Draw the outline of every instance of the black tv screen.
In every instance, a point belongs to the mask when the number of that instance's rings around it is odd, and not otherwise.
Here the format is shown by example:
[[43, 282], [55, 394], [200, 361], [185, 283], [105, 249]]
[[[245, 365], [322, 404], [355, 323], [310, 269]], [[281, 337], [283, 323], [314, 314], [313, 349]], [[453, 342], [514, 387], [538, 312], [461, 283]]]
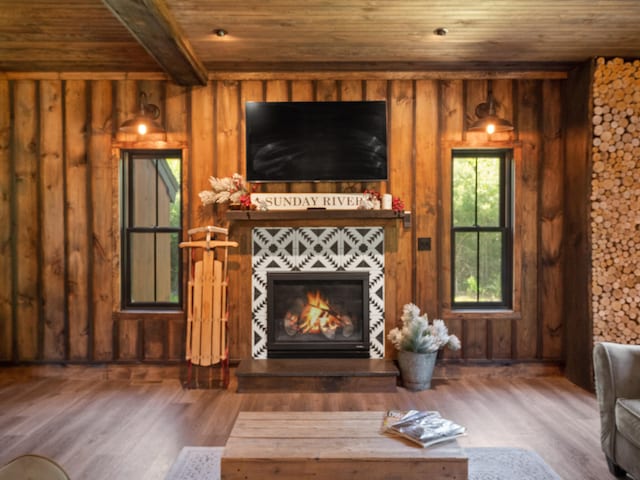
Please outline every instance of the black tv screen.
[[255, 182], [338, 181], [379, 181], [388, 179], [387, 153], [386, 103], [382, 101], [347, 101], [343, 102], [246, 102], [246, 173], [248, 181]]

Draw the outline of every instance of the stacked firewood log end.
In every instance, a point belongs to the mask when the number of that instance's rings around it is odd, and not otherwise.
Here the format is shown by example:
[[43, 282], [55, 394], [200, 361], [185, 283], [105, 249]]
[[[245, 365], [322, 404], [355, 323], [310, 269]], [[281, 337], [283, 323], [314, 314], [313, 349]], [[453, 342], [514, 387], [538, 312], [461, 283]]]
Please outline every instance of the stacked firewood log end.
[[630, 62], [618, 58], [607, 60], [599, 58], [596, 63], [593, 85], [593, 117], [591, 220], [592, 252], [592, 301], [594, 342], [607, 341], [625, 343], [640, 343], [640, 60]]

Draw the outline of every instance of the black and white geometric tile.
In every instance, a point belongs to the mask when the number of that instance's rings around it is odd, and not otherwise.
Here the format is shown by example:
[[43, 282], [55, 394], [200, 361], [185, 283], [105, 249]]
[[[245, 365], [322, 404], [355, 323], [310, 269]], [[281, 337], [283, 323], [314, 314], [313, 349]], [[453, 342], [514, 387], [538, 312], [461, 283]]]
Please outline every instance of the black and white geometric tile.
[[384, 227], [306, 227], [304, 228], [252, 228], [252, 323], [253, 335], [252, 356], [256, 359], [267, 359], [267, 273], [272, 272], [318, 272], [322, 271], [369, 272], [369, 308], [370, 358], [384, 358]]
[[343, 270], [341, 267], [342, 228], [301, 228], [297, 229], [297, 234], [296, 241], [298, 249], [297, 254], [297, 266], [300, 271], [334, 271]]
[[254, 228], [252, 231], [252, 267], [253, 271], [259, 270], [282, 271], [296, 270], [294, 263], [297, 257], [296, 229], [292, 228]]

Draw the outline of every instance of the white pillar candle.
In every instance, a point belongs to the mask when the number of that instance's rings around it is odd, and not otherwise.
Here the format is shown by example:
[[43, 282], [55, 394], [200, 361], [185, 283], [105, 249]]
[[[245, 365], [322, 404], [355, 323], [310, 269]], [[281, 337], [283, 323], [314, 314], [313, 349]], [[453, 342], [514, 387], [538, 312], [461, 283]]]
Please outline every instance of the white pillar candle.
[[391, 209], [392, 207], [392, 195], [390, 194], [383, 194], [382, 199], [382, 208], [385, 209]]

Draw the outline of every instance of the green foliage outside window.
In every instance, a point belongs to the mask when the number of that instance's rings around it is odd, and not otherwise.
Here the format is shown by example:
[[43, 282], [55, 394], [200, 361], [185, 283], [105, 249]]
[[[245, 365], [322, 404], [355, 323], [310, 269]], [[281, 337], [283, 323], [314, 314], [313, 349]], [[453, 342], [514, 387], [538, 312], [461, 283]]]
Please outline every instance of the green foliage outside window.
[[452, 284], [454, 305], [504, 305], [509, 297], [505, 285], [505, 272], [509, 230], [506, 203], [506, 170], [507, 164], [504, 153], [488, 152], [484, 154], [477, 152], [454, 153], [452, 173], [452, 219], [453, 279]]

